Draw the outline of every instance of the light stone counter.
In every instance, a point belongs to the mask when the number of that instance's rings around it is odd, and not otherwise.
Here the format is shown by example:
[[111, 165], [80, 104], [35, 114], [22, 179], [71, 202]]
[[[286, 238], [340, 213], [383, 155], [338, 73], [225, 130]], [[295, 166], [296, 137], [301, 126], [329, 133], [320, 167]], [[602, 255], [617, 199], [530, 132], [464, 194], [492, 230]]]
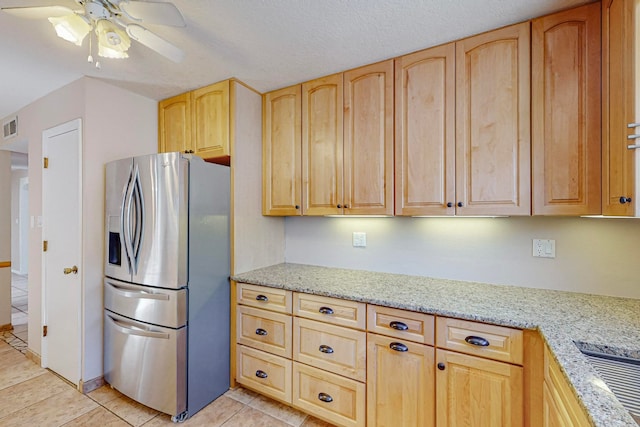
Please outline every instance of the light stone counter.
[[540, 331], [596, 427], [612, 427], [616, 426], [639, 427], [609, 390], [601, 385], [604, 383], [574, 343], [578, 343], [598, 351], [640, 359], [640, 299], [621, 298], [538, 289], [394, 274], [294, 264], [280, 264], [233, 276], [234, 281], [345, 299], [427, 313], [525, 329], [536, 329]]

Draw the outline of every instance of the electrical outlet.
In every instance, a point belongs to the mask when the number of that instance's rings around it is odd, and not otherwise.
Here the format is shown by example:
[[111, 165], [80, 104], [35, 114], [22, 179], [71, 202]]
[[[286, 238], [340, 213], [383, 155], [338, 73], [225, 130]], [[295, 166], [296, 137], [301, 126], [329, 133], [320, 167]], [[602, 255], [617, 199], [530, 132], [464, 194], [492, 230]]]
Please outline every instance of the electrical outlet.
[[353, 232], [352, 239], [352, 243], [353, 247], [366, 247], [366, 233], [364, 232]]
[[555, 258], [556, 254], [555, 244], [555, 240], [551, 239], [533, 239], [533, 249], [532, 253], [533, 257]]

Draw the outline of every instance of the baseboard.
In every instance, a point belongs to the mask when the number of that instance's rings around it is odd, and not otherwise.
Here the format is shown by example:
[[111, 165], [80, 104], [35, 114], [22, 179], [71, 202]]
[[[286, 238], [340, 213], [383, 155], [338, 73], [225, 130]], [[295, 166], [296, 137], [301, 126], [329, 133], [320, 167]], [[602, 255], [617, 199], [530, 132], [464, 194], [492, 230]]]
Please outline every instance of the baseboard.
[[0, 326], [0, 332], [12, 331], [14, 329], [12, 324], [10, 322], [9, 324], [1, 325]]
[[41, 356], [38, 354], [34, 352], [29, 348], [27, 348], [25, 355], [27, 358], [39, 366], [41, 366]]
[[86, 382], [81, 381], [80, 384], [80, 391], [84, 394], [90, 393], [92, 391], [104, 385], [105, 383], [104, 377], [100, 377], [93, 379]]

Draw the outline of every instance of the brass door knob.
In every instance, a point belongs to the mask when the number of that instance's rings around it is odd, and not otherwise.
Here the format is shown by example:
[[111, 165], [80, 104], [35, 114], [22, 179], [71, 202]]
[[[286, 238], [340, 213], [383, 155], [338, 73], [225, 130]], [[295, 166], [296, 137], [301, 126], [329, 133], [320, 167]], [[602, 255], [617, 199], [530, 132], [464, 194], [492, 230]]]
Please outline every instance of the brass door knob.
[[71, 273], [76, 274], [78, 273], [78, 268], [75, 264], [72, 268], [64, 268], [63, 272], [66, 276], [67, 275]]

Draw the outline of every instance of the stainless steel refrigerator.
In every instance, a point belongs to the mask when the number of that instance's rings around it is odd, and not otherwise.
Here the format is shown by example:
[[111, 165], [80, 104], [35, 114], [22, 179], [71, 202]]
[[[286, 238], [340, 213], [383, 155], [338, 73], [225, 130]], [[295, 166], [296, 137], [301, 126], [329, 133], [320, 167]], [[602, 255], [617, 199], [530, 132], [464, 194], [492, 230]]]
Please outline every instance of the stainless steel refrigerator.
[[106, 165], [104, 317], [104, 377], [109, 384], [120, 392], [149, 407], [171, 415], [174, 421], [182, 421], [197, 412], [229, 388], [229, 279], [230, 263], [229, 214], [230, 196], [229, 167], [206, 163], [202, 159], [179, 153], [163, 153], [114, 161]]

